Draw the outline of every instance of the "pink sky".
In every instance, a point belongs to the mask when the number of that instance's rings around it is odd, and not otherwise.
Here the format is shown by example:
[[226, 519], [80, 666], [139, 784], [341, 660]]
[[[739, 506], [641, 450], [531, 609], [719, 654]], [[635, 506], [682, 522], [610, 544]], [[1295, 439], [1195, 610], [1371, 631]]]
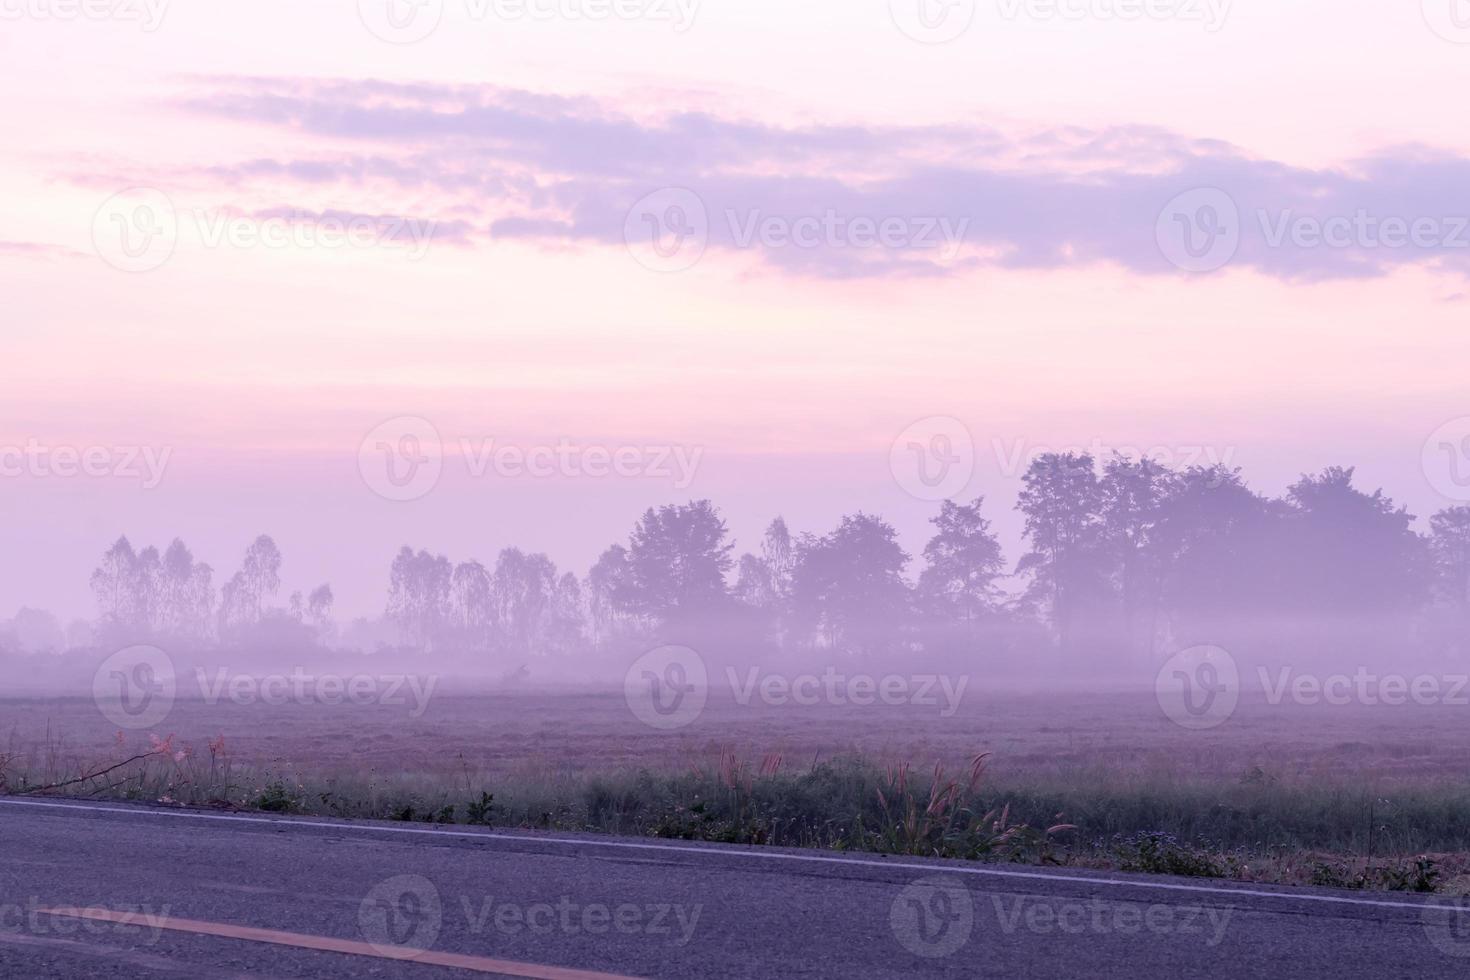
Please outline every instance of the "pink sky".
[[[916, 553], [934, 504], [913, 496], [889, 467], [894, 440], [918, 419], [955, 417], [973, 439], [974, 473], [959, 492], [987, 494], [1014, 558], [1015, 453], [1068, 445], [1208, 450], [1242, 468], [1258, 488], [1276, 493], [1300, 471], [1345, 462], [1422, 515], [1454, 501], [1420, 459], [1430, 433], [1468, 415], [1470, 255], [1470, 144], [1456, 107], [1470, 77], [1470, 49], [1443, 2], [1180, 0], [1171, 17], [1118, 20], [1107, 3], [1063, 3], [1080, 18], [1048, 18], [1044, 4], [978, 3], [970, 29], [942, 45], [906, 36], [904, 1], [639, 3], [644, 18], [497, 17], [472, 0], [443, 0], [440, 27], [416, 44], [385, 43], [376, 0], [234, 4], [115, 0], [111, 20], [63, 19], [39, 0], [0, 5], [0, 72], [12, 84], [0, 161], [0, 285], [6, 300], [0, 446], [168, 452], [156, 487], [144, 476], [2, 475], [0, 618], [24, 603], [87, 616], [86, 572], [117, 533], [160, 545], [178, 534], [226, 575], [253, 534], [267, 530], [282, 543], [288, 588], [332, 581], [346, 615], [378, 608], [392, 551], [403, 542], [482, 560], [509, 543], [542, 550], [579, 573], [652, 502], [708, 495], [723, 507], [743, 547], [779, 512], [797, 529], [824, 530], [854, 508], [884, 512]], [[678, 448], [701, 459], [691, 478], [477, 475], [459, 452], [492, 439], [501, 446]], [[360, 470], [364, 437], [399, 416], [430, 420], [449, 457], [434, 489], [405, 503], [382, 499]], [[1229, 261], [1189, 274], [1168, 239], [1171, 202], [1206, 188], [1238, 209]], [[646, 213], [664, 221], [694, 200], [696, 248], [659, 260], [628, 234]], [[127, 259], [117, 230], [158, 194], [166, 201], [172, 251]], [[1310, 224], [1365, 215], [1376, 224], [1334, 245], [1312, 240]], [[893, 244], [863, 248], [855, 221], [903, 228]], [[760, 232], [766, 218], [789, 236], [799, 218], [817, 236], [807, 248]], [[361, 242], [327, 248], [320, 236], [355, 218]], [[1391, 218], [1422, 234], [1397, 248], [1381, 241]], [[1191, 219], [1217, 198], [1185, 197]]]

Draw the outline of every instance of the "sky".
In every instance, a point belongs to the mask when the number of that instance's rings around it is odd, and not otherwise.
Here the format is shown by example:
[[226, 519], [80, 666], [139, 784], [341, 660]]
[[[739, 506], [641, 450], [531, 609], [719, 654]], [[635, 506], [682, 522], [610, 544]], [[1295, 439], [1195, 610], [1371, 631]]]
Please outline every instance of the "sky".
[[1256, 488], [1278, 494], [1302, 472], [1344, 463], [1422, 516], [1470, 497], [1470, 193], [1470, 140], [1459, 105], [1470, 77], [1470, 3], [1456, 0], [822, 0], [799, 4], [751, 0], [0, 0], [0, 77], [9, 83], [0, 153], [0, 502], [0, 619], [22, 604], [90, 616], [87, 573], [117, 534], [162, 547], [179, 535], [225, 579], [258, 532], [280, 542], [286, 591], [331, 582], [343, 617], [381, 610], [390, 558], [402, 543], [486, 562], [508, 544], [541, 551], [579, 574], [651, 504], [711, 497], [745, 550], [778, 513], [796, 530], [824, 531], [858, 508], [887, 515], [917, 555], [939, 498], [983, 495], [1013, 559], [1020, 547], [1014, 501], [1029, 454], [1068, 447], [1145, 452], [1169, 462], [1239, 465]]

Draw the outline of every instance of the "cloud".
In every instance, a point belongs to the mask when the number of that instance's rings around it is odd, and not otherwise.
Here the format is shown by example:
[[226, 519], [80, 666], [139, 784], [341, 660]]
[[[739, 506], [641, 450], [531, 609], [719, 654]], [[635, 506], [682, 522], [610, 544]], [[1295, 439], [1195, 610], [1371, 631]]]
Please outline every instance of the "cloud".
[[46, 259], [61, 259], [86, 258], [84, 254], [63, 246], [38, 242], [0, 240], [0, 255], [25, 256]]
[[[190, 111], [281, 130], [298, 156], [222, 163], [207, 172], [218, 180], [371, 185], [377, 193], [432, 194], [444, 209], [479, 218], [494, 238], [621, 247], [636, 204], [667, 188], [692, 192], [712, 251], [754, 253], [773, 271], [824, 279], [953, 275], [981, 266], [1046, 270], [1109, 263], [1146, 276], [1240, 267], [1290, 282], [1375, 277], [1412, 263], [1465, 271], [1470, 253], [1470, 160], [1420, 147], [1397, 147], [1330, 169], [1310, 169], [1250, 156], [1233, 146], [1146, 127], [1054, 128], [1008, 135], [981, 125], [907, 127], [813, 124], [781, 126], [684, 110], [640, 119], [598, 101], [487, 87], [244, 78], [212, 81], [208, 92], [181, 100]], [[937, 233], [939, 228], [964, 229], [958, 242]]]

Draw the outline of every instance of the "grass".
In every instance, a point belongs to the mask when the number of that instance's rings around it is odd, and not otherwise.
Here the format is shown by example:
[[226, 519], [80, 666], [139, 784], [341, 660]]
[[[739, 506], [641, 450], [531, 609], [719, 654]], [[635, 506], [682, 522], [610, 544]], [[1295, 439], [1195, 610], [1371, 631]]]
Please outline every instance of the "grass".
[[322, 775], [236, 764], [219, 738], [199, 748], [164, 739], [129, 745], [120, 736], [109, 758], [83, 766], [47, 752], [26, 768], [15, 756], [0, 756], [0, 792], [105, 798], [260, 811], [508, 828], [607, 833], [660, 838], [1055, 865], [1335, 887], [1452, 893], [1470, 892], [1470, 786], [1446, 782], [1371, 791], [1350, 781], [1290, 781], [1253, 768], [1233, 780], [1161, 778], [1097, 770], [992, 780], [983, 754], [962, 770], [874, 764], [855, 756], [791, 766], [777, 753], [751, 763], [725, 751], [716, 762], [681, 770], [644, 768], [506, 776], [487, 786], [465, 766], [460, 775], [403, 773]]

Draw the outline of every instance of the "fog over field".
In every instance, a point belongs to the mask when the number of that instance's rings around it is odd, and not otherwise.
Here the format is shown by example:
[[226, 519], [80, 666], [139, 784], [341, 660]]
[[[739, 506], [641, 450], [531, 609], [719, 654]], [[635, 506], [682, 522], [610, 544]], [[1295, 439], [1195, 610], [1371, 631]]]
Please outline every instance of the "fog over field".
[[[1450, 975], [1470, 958], [1470, 133], [1459, 121], [1470, 75], [1470, 0], [830, 0], [251, 0], [0, 0], [0, 77], [11, 82], [0, 149], [0, 976], [433, 976], [436, 969], [531, 977], [1166, 977]], [[169, 902], [146, 936], [130, 915]], [[651, 931], [676, 908], [677, 938]]]

